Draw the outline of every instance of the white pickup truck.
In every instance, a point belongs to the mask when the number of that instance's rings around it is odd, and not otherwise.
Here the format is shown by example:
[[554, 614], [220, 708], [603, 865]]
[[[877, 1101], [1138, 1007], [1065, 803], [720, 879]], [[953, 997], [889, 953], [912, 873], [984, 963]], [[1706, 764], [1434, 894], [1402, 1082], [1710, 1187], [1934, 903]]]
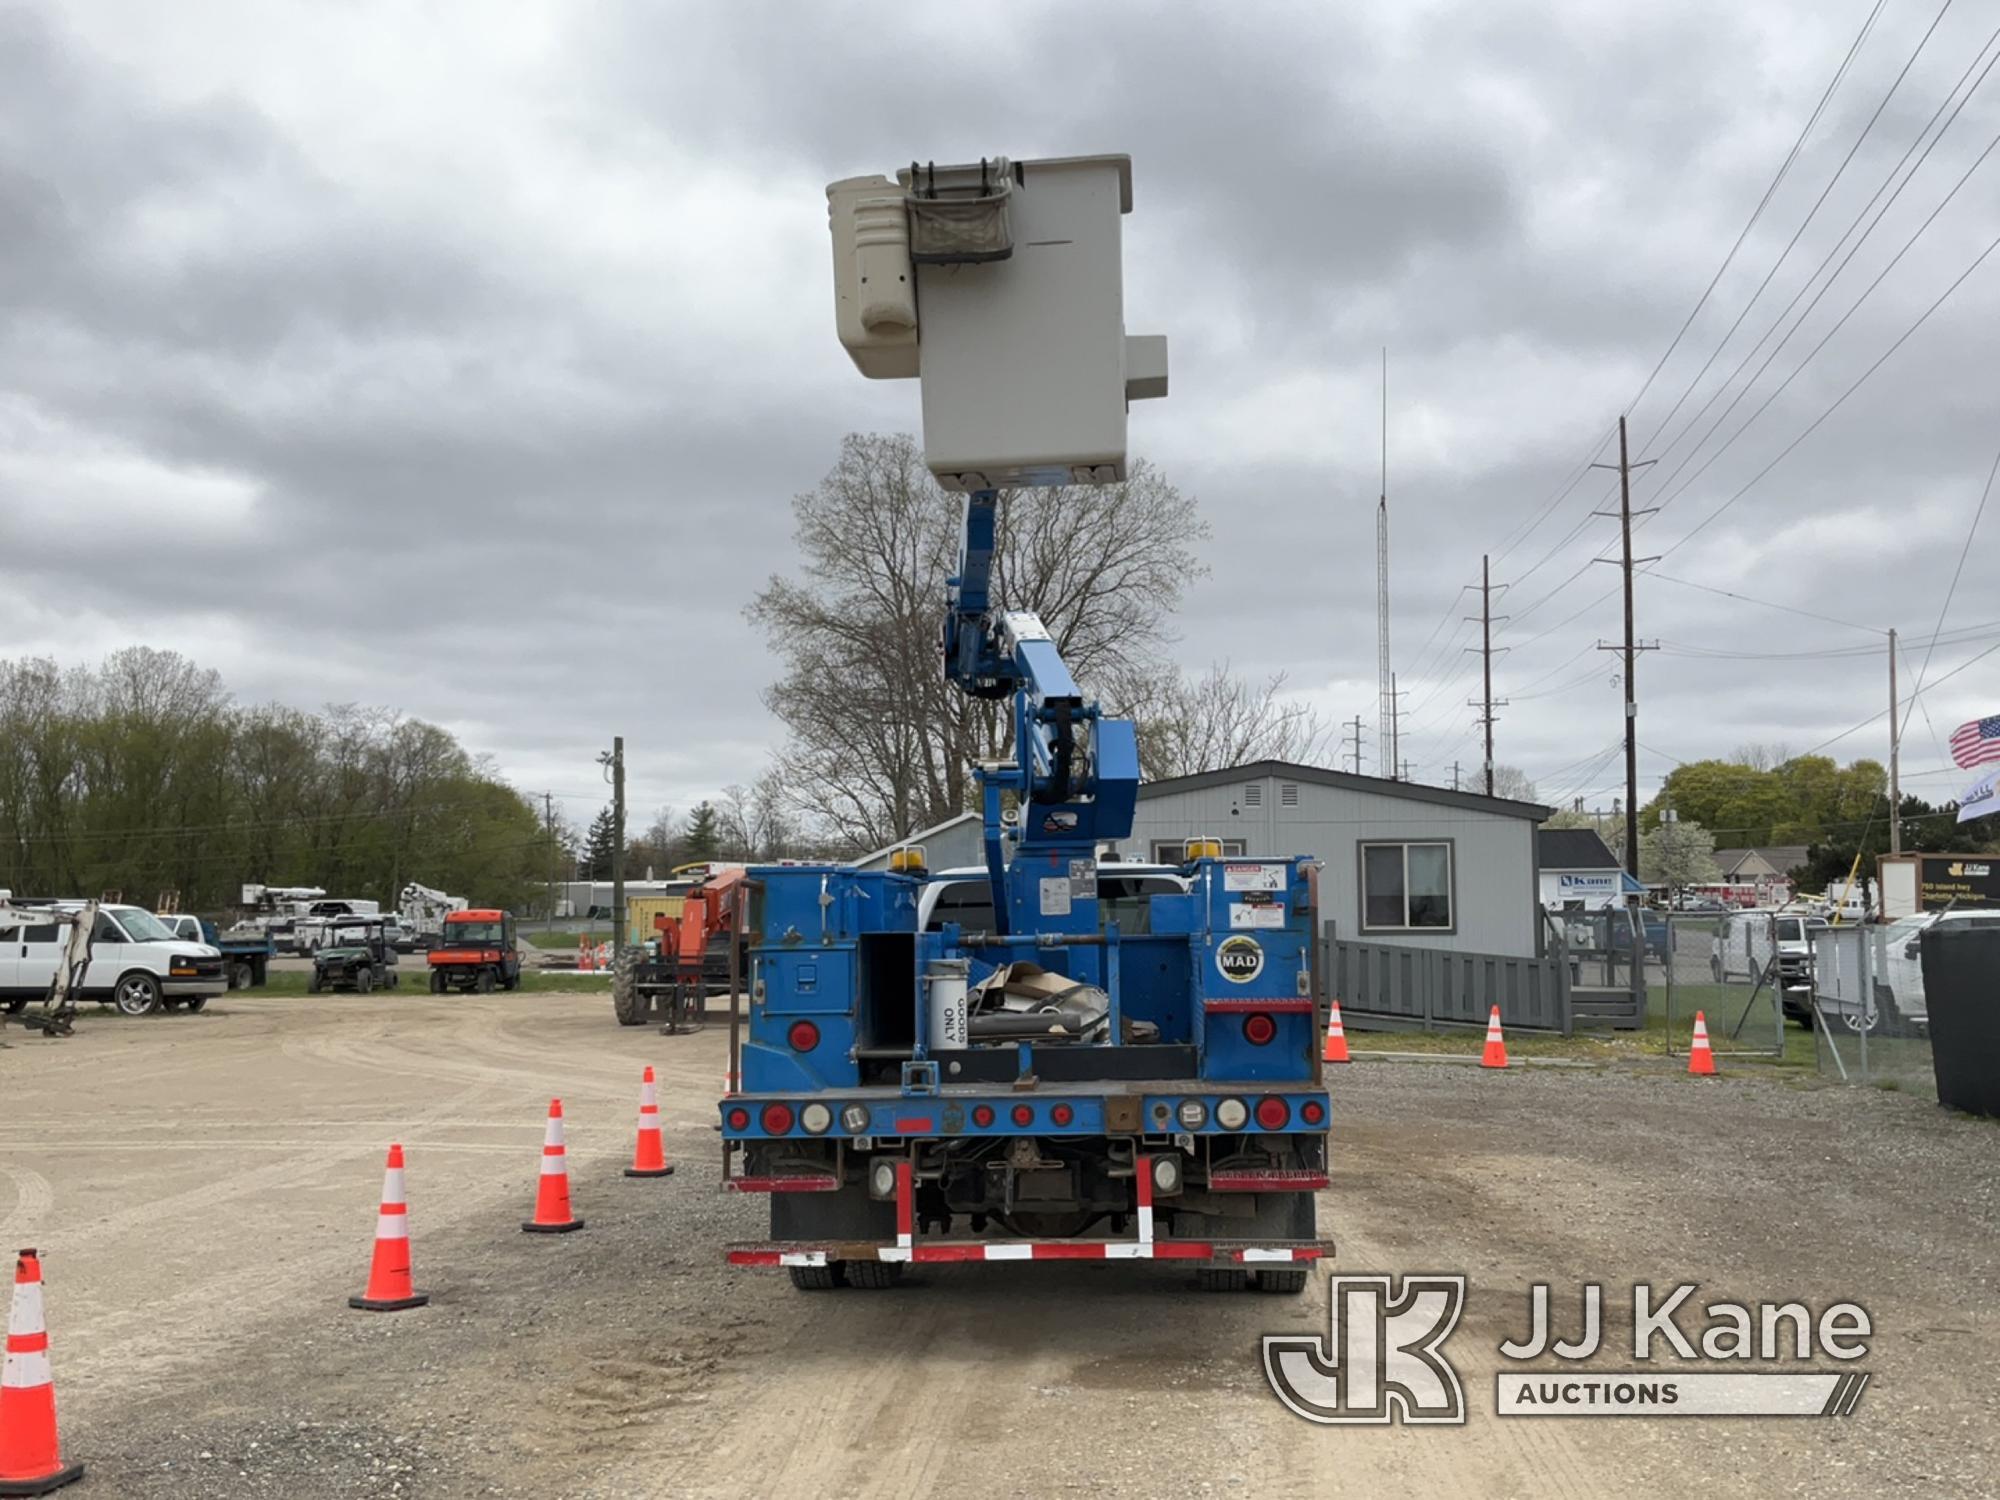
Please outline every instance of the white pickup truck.
[[[78, 989], [78, 997], [114, 1006], [124, 1015], [143, 1016], [163, 1008], [196, 1011], [229, 987], [222, 954], [214, 947], [180, 940], [151, 913], [134, 905], [105, 905], [98, 910], [93, 929], [90, 959]], [[17, 912], [0, 931], [0, 1007], [15, 1015], [49, 992], [63, 951], [65, 930], [60, 923], [22, 923]], [[47, 903], [52, 910], [81, 910], [82, 901], [59, 900]]]

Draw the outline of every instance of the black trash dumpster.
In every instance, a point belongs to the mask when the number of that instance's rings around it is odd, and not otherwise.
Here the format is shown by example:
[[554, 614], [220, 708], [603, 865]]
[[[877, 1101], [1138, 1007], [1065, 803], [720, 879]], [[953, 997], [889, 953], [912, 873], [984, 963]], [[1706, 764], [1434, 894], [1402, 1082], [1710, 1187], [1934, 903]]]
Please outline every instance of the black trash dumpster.
[[1981, 1116], [2000, 1117], [2000, 927], [1941, 924], [1930, 927], [1920, 935], [1920, 956], [1939, 1103]]

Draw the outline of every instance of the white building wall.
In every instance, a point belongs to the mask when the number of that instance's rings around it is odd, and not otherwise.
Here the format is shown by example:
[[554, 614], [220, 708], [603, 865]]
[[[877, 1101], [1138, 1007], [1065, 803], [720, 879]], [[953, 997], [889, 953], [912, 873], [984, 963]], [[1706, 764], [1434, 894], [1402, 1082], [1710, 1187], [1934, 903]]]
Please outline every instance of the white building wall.
[[[1217, 785], [1140, 797], [1132, 838], [1119, 846], [1125, 858], [1150, 859], [1156, 842], [1202, 836], [1241, 842], [1249, 856], [1313, 855], [1321, 859], [1320, 898], [1322, 917], [1332, 919], [1340, 936], [1450, 950], [1525, 956], [1536, 955], [1540, 905], [1535, 866], [1535, 822], [1531, 819], [1268, 775]], [[1454, 930], [1431, 933], [1362, 933], [1359, 845], [1374, 840], [1446, 840], [1452, 845]]]

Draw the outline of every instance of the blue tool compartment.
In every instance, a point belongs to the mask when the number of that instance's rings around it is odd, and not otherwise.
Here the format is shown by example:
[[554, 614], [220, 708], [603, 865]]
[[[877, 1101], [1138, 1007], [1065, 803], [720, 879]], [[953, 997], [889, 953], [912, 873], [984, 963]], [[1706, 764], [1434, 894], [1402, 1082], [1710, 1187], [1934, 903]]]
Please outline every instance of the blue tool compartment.
[[751, 909], [753, 975], [747, 1032], [742, 1053], [742, 1088], [749, 1093], [852, 1087], [860, 1081], [856, 1050], [868, 1044], [895, 1045], [909, 1041], [916, 1003], [915, 934], [919, 881], [906, 875], [836, 866], [755, 867]]
[[1309, 859], [1206, 859], [1195, 865], [1191, 900], [1203, 924], [1195, 972], [1203, 1038], [1202, 1076], [1209, 1079], [1280, 1082], [1308, 1080], [1314, 1076], [1317, 1030], [1311, 970], [1313, 893]]

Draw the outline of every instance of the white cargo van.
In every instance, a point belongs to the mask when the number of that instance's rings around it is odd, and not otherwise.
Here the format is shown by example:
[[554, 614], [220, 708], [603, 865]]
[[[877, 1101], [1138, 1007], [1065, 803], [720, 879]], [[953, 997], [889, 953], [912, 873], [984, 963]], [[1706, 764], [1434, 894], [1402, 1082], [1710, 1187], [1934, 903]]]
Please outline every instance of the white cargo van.
[[[146, 909], [127, 905], [105, 905], [98, 910], [92, 935], [91, 957], [79, 987], [78, 998], [95, 1000], [137, 1017], [162, 1008], [200, 1010], [210, 997], [228, 989], [221, 952], [211, 946], [181, 940]], [[52, 985], [65, 943], [66, 925], [52, 922], [0, 928], [0, 1005], [15, 1014], [44, 996]], [[85, 903], [65, 900], [49, 903], [56, 910], [79, 911]]]

